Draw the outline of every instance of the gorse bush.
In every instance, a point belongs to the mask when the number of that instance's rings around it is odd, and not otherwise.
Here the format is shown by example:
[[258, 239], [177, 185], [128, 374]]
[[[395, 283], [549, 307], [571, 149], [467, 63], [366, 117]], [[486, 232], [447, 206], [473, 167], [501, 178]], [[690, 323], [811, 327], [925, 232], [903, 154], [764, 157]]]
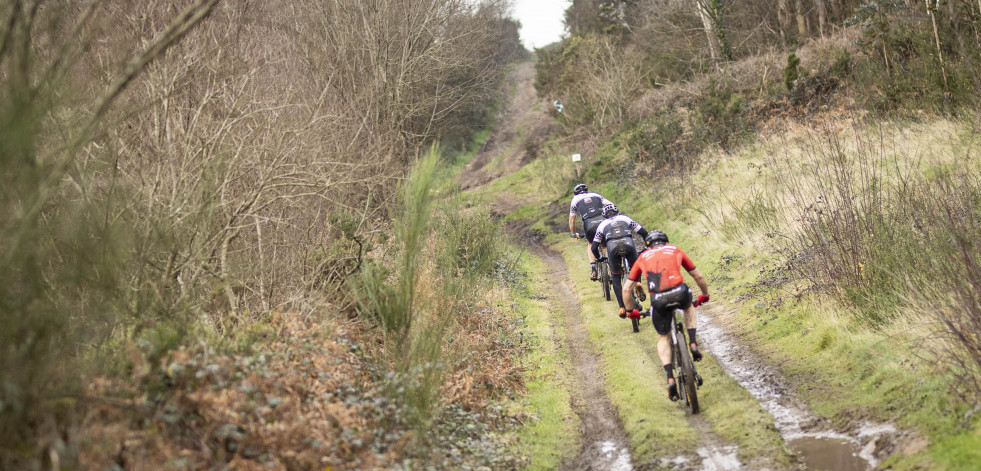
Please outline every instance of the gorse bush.
[[444, 276], [449, 277], [463, 277], [474, 280], [490, 275], [505, 248], [505, 234], [502, 226], [491, 217], [489, 208], [483, 207], [462, 208], [447, 205], [442, 208], [434, 228], [434, 237], [440, 242], [436, 260]]
[[704, 96], [697, 104], [697, 121], [692, 127], [700, 132], [708, 142], [718, 143], [722, 148], [727, 149], [735, 145], [737, 140], [751, 128], [751, 124], [744, 110], [746, 103], [745, 96], [733, 90], [728, 84], [716, 82], [713, 77]]
[[352, 286], [356, 296], [361, 298], [359, 306], [361, 315], [384, 328], [387, 333], [392, 334], [400, 350], [408, 338], [414, 317], [414, 300], [417, 294], [419, 278], [424, 270], [419, 265], [426, 262], [420, 256], [428, 237], [432, 198], [430, 194], [439, 156], [438, 150], [434, 146], [420, 161], [403, 184], [400, 194], [400, 204], [398, 215], [393, 222], [393, 230], [396, 241], [394, 263], [381, 260], [368, 263], [357, 285]]
[[381, 327], [386, 333], [386, 349], [395, 368], [387, 391], [404, 409], [405, 416], [423, 440], [439, 414], [441, 389], [445, 373], [453, 363], [443, 356], [456, 320], [460, 315], [467, 315], [498, 266], [504, 254], [503, 230], [500, 222], [491, 218], [487, 209], [466, 207], [451, 194], [438, 201], [434, 200], [436, 166], [440, 159], [438, 150], [434, 147], [415, 167], [400, 191], [400, 209], [393, 223], [394, 233], [387, 251], [366, 262], [360, 275], [348, 283], [349, 294], [358, 301], [358, 313], [369, 325]]

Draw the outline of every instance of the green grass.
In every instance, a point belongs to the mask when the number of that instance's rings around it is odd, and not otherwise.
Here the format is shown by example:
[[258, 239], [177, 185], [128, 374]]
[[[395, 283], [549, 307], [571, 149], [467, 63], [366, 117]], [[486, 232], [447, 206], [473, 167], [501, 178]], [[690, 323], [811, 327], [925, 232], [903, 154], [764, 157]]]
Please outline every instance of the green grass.
[[527, 338], [532, 346], [523, 359], [526, 369], [527, 395], [521, 400], [526, 401], [525, 411], [532, 415], [519, 432], [522, 453], [531, 459], [529, 469], [536, 470], [557, 469], [564, 459], [574, 456], [581, 446], [578, 434], [579, 420], [571, 407], [570, 389], [572, 382], [570, 369], [561, 361], [565, 356], [562, 340], [564, 336], [556, 319], [560, 313], [554, 311], [557, 303], [545, 301], [549, 288], [548, 267], [538, 258], [525, 254], [521, 260], [521, 268], [532, 277], [525, 293], [517, 298], [520, 313], [525, 315]]

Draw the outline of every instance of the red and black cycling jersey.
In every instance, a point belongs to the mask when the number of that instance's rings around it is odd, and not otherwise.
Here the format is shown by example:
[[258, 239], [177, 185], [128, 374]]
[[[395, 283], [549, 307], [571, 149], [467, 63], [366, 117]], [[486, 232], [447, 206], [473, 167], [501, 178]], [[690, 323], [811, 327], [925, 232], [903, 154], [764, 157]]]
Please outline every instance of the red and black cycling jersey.
[[584, 221], [603, 217], [603, 207], [610, 201], [596, 193], [588, 192], [574, 196], [570, 205], [570, 215], [578, 215]]
[[640, 281], [641, 276], [646, 274], [648, 282], [648, 292], [653, 293], [662, 292], [673, 288], [681, 284], [684, 280], [680, 271], [682, 267], [689, 272], [695, 269], [695, 265], [683, 250], [670, 244], [666, 244], [643, 251], [631, 269], [627, 279], [634, 281]]

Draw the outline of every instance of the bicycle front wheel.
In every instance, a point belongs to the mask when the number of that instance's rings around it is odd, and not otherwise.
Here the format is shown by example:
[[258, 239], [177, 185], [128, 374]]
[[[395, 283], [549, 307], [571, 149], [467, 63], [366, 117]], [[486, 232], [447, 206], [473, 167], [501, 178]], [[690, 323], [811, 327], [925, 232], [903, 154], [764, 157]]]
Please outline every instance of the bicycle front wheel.
[[679, 342], [678, 349], [680, 353], [680, 364], [682, 380], [679, 389], [683, 389], [686, 403], [686, 406], [690, 409], [692, 414], [698, 414], [700, 410], [697, 395], [697, 388], [695, 370], [693, 361], [691, 357], [687, 342], [682, 332], [678, 332], [678, 338]]

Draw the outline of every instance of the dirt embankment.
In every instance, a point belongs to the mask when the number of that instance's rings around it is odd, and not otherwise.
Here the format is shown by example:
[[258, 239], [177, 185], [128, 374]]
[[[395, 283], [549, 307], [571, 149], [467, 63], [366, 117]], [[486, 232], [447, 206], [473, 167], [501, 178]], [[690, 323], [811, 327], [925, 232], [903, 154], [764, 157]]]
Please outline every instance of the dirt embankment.
[[460, 177], [461, 188], [466, 189], [476, 188], [496, 179], [514, 172], [537, 157], [539, 148], [552, 132], [553, 120], [546, 111], [550, 105], [539, 99], [533, 85], [535, 70], [535, 61], [526, 61], [519, 64], [506, 80], [505, 87], [509, 94], [496, 119], [493, 131]]

